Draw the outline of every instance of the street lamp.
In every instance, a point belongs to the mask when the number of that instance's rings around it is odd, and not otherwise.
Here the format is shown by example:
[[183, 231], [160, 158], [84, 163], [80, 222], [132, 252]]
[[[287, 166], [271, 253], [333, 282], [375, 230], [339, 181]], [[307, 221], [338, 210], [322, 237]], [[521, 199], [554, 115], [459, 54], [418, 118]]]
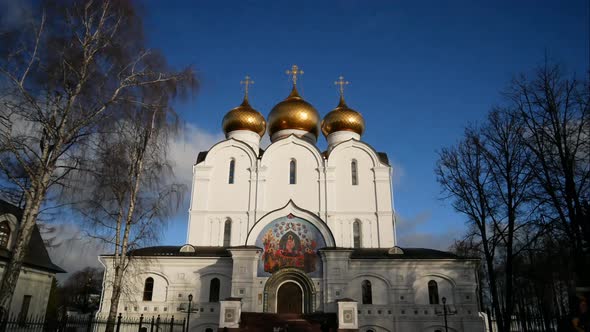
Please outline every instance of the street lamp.
[[444, 316], [444, 320], [445, 332], [448, 332], [448, 327], [447, 316], [449, 316], [457, 314], [457, 312], [456, 310], [454, 311], [447, 309], [446, 302], [446, 297], [442, 297], [443, 311], [442, 313], [439, 311], [434, 312], [439, 316], [442, 315]]
[[189, 304], [188, 305], [187, 322], [187, 331], [189, 331], [190, 323], [190, 314], [192, 309], [191, 308], [193, 297], [193, 295], [191, 294], [189, 294], [188, 297]]

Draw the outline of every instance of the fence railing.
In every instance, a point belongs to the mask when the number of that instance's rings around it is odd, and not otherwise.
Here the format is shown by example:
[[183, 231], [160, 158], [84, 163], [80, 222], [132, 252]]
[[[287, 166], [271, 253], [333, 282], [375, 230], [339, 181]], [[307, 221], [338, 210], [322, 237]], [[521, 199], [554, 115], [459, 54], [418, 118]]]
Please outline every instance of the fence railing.
[[[15, 315], [8, 318], [0, 322], [0, 332], [11, 331], [20, 332], [104, 332], [107, 326], [107, 321], [106, 317], [78, 316], [71, 317], [65, 316], [58, 319], [49, 317], [29, 317], [25, 318]], [[124, 317], [119, 313], [114, 323], [114, 332], [185, 332], [186, 323], [186, 319], [175, 319], [173, 315], [169, 318], [161, 318], [160, 315], [154, 316], [146, 316], [142, 315], [138, 317]]]

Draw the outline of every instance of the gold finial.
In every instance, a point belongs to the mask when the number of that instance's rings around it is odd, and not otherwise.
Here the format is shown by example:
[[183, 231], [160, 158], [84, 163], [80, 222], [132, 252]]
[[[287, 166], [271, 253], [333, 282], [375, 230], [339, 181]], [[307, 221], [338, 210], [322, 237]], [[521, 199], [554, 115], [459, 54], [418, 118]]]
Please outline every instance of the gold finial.
[[249, 87], [250, 85], [256, 83], [252, 80], [251, 80], [250, 76], [246, 75], [243, 81], [240, 81], [240, 84], [243, 85], [244, 85], [245, 97], [246, 100], [248, 97]]
[[349, 81], [345, 81], [343, 76], [339, 76], [339, 79], [333, 83], [336, 85], [340, 85], [339, 86], [340, 97], [343, 97], [344, 91], [344, 86], [350, 84], [350, 82]]
[[286, 70], [286, 74], [292, 76], [293, 86], [296, 86], [297, 82], [297, 76], [300, 75], [304, 74], [303, 70], [300, 70], [298, 66], [297, 65], [293, 65], [291, 69], [292, 70]]

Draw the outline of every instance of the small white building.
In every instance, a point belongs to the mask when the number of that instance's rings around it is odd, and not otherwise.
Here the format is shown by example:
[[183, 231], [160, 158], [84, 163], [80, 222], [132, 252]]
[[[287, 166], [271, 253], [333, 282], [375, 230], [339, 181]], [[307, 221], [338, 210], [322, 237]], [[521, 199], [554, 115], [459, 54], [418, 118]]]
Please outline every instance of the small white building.
[[[226, 138], [199, 155], [193, 168], [193, 179], [186, 245], [142, 248], [133, 252], [134, 259], [125, 279], [127, 292], [120, 302], [119, 311], [126, 315], [171, 315], [187, 317], [188, 295], [192, 293], [191, 331], [213, 331], [220, 327], [243, 327], [255, 317], [265, 320], [275, 316], [262, 314], [272, 313], [308, 316], [337, 313], [340, 301], [356, 302], [357, 310], [343, 311], [352, 327], [361, 331], [444, 331], [442, 298], [446, 298], [447, 310], [455, 314], [448, 316], [449, 331], [483, 331], [483, 325], [478, 313], [476, 269], [479, 260], [459, 257], [451, 253], [421, 248], [401, 248], [396, 245], [396, 217], [393, 207], [392, 169], [386, 154], [378, 152], [361, 139], [365, 126], [362, 115], [349, 108], [341, 97], [339, 105], [321, 120], [318, 112], [300, 96], [296, 88], [298, 68], [294, 67], [293, 89], [288, 97], [276, 105], [269, 114], [267, 124], [264, 117], [250, 106], [247, 93], [242, 104], [228, 112], [222, 122]], [[105, 267], [105, 280], [112, 278], [111, 256], [104, 255], [99, 258]], [[101, 312], [108, 314], [110, 289], [105, 281]], [[327, 151], [320, 151], [316, 145], [321, 130], [328, 142]], [[230, 308], [219, 301], [238, 297], [239, 311]], [[260, 147], [260, 141], [267, 130], [272, 142], [264, 151]]]
[[[63, 269], [52, 263], [47, 251], [43, 240], [37, 226], [35, 226], [29, 244], [18, 281], [11, 302], [9, 315], [13, 317], [26, 317], [31, 319], [35, 319], [44, 317], [46, 312], [52, 281], [56, 273], [66, 273]], [[23, 210], [5, 201], [0, 200], [0, 273], [4, 273], [4, 269], [11, 255], [11, 251], [15, 243]]]

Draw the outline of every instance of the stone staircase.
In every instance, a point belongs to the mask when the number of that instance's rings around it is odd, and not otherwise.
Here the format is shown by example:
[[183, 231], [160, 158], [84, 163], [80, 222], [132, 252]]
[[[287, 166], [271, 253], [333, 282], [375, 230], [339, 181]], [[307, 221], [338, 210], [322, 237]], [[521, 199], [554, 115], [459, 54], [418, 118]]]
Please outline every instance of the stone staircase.
[[276, 331], [285, 332], [337, 332], [337, 318], [336, 314], [325, 313], [303, 314], [284, 314], [264, 313], [244, 312], [241, 314], [240, 329], [231, 329], [235, 331], [262, 332], [272, 332]]

